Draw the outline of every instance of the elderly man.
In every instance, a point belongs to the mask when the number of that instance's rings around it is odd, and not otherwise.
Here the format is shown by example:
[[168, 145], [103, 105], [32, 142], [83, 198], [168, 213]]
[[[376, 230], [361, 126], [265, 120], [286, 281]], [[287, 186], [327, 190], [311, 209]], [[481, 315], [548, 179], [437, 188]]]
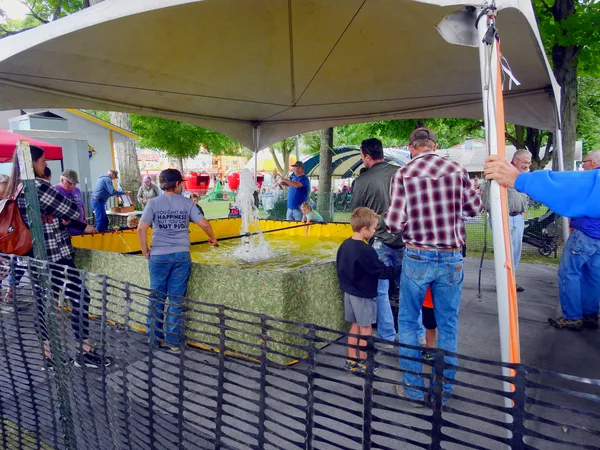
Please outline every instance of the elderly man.
[[[521, 258], [522, 250], [522, 245], [525, 223], [524, 217], [529, 204], [529, 197], [525, 194], [519, 192], [512, 188], [508, 188], [507, 193], [509, 220], [509, 228], [512, 247], [513, 263], [514, 269], [516, 270]], [[531, 164], [532, 155], [527, 149], [519, 149], [514, 154], [511, 163], [520, 173], [529, 172]], [[523, 292], [524, 288], [517, 284], [517, 292]], [[489, 202], [484, 198], [488, 211], [491, 211]], [[491, 219], [490, 224], [493, 224]]]
[[521, 173], [503, 157], [498, 155], [491, 155], [486, 159], [485, 168], [485, 176], [487, 180], [495, 180], [501, 185], [525, 193], [537, 201], [545, 205], [557, 214], [567, 217], [583, 217], [600, 218], [600, 204], [597, 200], [600, 196], [600, 171], [567, 172], [538, 171], [526, 173]]
[[153, 183], [150, 176], [145, 176], [143, 182], [138, 191], [137, 196], [137, 202], [145, 207], [149, 200], [156, 197], [160, 196], [160, 191], [157, 185]]
[[[552, 318], [548, 319], [549, 323], [556, 328], [578, 331], [582, 328], [598, 329], [598, 319], [600, 296], [600, 219], [582, 218], [571, 218], [571, 227], [574, 228], [564, 248], [559, 267], [558, 275], [560, 300], [563, 316], [556, 319]], [[598, 171], [600, 167], [600, 151], [594, 151], [587, 154], [583, 160], [584, 171]]]
[[124, 195], [125, 192], [114, 189], [113, 180], [118, 179], [118, 171], [111, 169], [104, 175], [99, 178], [92, 194], [91, 201], [96, 220], [96, 229], [100, 232], [108, 231], [108, 219], [106, 213], [106, 203], [111, 196], [120, 195]]
[[[408, 164], [397, 171], [393, 178], [390, 191], [391, 199], [389, 210], [385, 217], [386, 222], [393, 233], [402, 233], [406, 245], [400, 287], [401, 297], [398, 323], [400, 344], [418, 346], [418, 319], [427, 289], [431, 287], [435, 316], [438, 327], [438, 347], [451, 352], [457, 352], [458, 311], [462, 292], [463, 270], [463, 258], [461, 250], [466, 238], [464, 216], [476, 216], [482, 210], [482, 201], [465, 168], [454, 162], [445, 159], [435, 152], [437, 146], [434, 133], [426, 128], [418, 128], [410, 134], [409, 145], [412, 159]], [[422, 363], [406, 358], [420, 358], [420, 352], [403, 346], [400, 350], [400, 365], [404, 373], [404, 388], [397, 384], [396, 389], [400, 396], [420, 401], [424, 399], [424, 378], [418, 375], [422, 370]], [[452, 390], [452, 383], [445, 383], [443, 402], [447, 401]], [[449, 380], [455, 379], [455, 370], [446, 370], [443, 376]], [[457, 365], [457, 360], [453, 357], [446, 357], [447, 363]]]
[[292, 165], [293, 171], [294, 174], [288, 179], [283, 177], [279, 180], [280, 184], [289, 186], [287, 206], [286, 220], [290, 220], [301, 221], [303, 215], [300, 207], [304, 202], [308, 201], [308, 197], [310, 192], [310, 181], [304, 174], [304, 162], [298, 161]]
[[[61, 194], [78, 205], [80, 213], [77, 220], [80, 222], [86, 222], [84, 205], [82, 193], [77, 186], [79, 182], [77, 172], [71, 169], [67, 169], [61, 174], [60, 183], [54, 186]], [[81, 230], [77, 228], [69, 228], [69, 234], [74, 235], [81, 234]]]
[[[388, 231], [382, 216], [387, 212], [390, 202], [390, 186], [392, 178], [399, 167], [385, 162], [382, 142], [375, 138], [363, 140], [360, 149], [363, 163], [366, 169], [354, 182], [353, 191], [350, 208], [353, 210], [359, 207], [368, 207], [378, 214], [380, 218], [372, 243], [373, 247], [376, 251], [380, 260], [386, 265], [401, 268], [404, 251], [404, 243], [400, 234], [393, 234]], [[393, 315], [389, 299], [389, 280], [379, 280], [377, 291], [377, 331], [380, 338], [390, 342], [394, 342], [396, 335]]]

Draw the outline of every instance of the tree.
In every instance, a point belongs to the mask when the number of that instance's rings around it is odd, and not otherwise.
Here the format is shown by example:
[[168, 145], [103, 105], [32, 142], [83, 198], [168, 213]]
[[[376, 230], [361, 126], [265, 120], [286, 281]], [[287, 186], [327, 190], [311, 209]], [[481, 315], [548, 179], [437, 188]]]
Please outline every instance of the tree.
[[592, 77], [583, 76], [578, 78], [578, 118], [577, 133], [579, 138], [583, 140], [583, 144], [584, 152], [600, 149], [600, 79]]
[[326, 222], [332, 220], [331, 213], [331, 195], [330, 195], [332, 188], [332, 161], [334, 134], [334, 128], [328, 128], [321, 131], [320, 165], [319, 180], [319, 194], [317, 197], [317, 209]]
[[551, 5], [545, 0], [534, 0], [533, 4], [540, 29], [546, 52], [551, 58], [554, 74], [561, 89], [561, 117], [563, 137], [564, 168], [572, 167], [577, 133], [578, 105], [578, 74], [594, 76], [599, 73], [600, 63], [600, 3], [593, 0], [557, 0]]
[[[285, 176], [289, 171], [289, 166], [290, 156], [295, 147], [295, 137], [287, 138], [277, 143], [270, 146], [269, 149], [279, 173]], [[276, 150], [279, 150], [281, 154], [281, 163], [279, 160], [276, 153]]]
[[[526, 149], [530, 151], [532, 155], [532, 160], [531, 171], [542, 169], [552, 160], [554, 153], [551, 148], [553, 143], [553, 134], [548, 132], [529, 127], [507, 125], [506, 136], [507, 140], [518, 149]], [[543, 149], [543, 157], [542, 154], [542, 147]]]
[[337, 145], [359, 146], [362, 140], [372, 137], [380, 139], [384, 146], [407, 146], [410, 133], [419, 125], [431, 128], [436, 134], [439, 148], [447, 148], [461, 142], [467, 137], [483, 137], [482, 128], [483, 124], [479, 121], [466, 119], [426, 119], [424, 120], [398, 120], [374, 122], [348, 125], [337, 127], [335, 138]]
[[23, 20], [8, 20], [6, 24], [0, 26], [0, 37], [4, 37], [22, 32], [40, 25], [48, 23], [78, 11], [84, 7], [84, 0], [28, 0], [21, 2], [30, 9], [27, 15]]
[[[114, 143], [117, 160], [119, 164], [120, 178], [121, 184], [124, 190], [135, 194], [141, 185], [141, 175], [137, 158], [136, 145], [134, 141]], [[110, 112], [110, 122], [115, 125], [126, 130], [131, 131], [131, 125], [129, 115], [117, 112]]]
[[139, 144], [144, 147], [156, 148], [165, 151], [170, 158], [177, 163], [179, 169], [183, 170], [183, 159], [196, 157], [203, 147], [214, 154], [239, 154], [240, 144], [234, 140], [219, 133], [196, 126], [181, 122], [155, 117], [131, 114], [133, 131], [141, 137]]

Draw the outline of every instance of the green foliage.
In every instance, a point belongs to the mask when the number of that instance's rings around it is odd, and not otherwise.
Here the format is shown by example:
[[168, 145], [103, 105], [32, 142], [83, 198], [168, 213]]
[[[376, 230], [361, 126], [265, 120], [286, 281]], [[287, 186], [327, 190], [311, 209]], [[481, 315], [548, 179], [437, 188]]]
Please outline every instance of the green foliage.
[[8, 36], [32, 28], [36, 27], [42, 24], [48, 23], [76, 12], [83, 8], [83, 0], [27, 0], [22, 2], [28, 6], [30, 11], [26, 17], [22, 20], [9, 20], [4, 24], [0, 26], [0, 37]]
[[578, 102], [579, 109], [577, 131], [579, 136], [583, 141], [584, 152], [600, 149], [600, 79], [591, 77], [578, 77], [578, 87], [579, 91]]
[[142, 137], [138, 144], [144, 147], [156, 148], [164, 151], [172, 158], [192, 158], [198, 155], [201, 145], [213, 154], [228, 154], [235, 155], [239, 154], [240, 145], [235, 141], [221, 134], [196, 126], [176, 121], [154, 117], [132, 114], [131, 117], [132, 131]]
[[574, 46], [578, 48], [577, 64], [579, 73], [595, 76], [600, 73], [600, 3], [594, 0], [580, 0], [575, 2], [573, 11], [561, 20], [555, 19], [561, 15], [558, 10], [568, 11], [567, 4], [567, 0], [557, 0], [551, 5], [544, 0], [533, 0], [533, 4], [545, 49], [547, 55], [551, 55], [554, 46], [560, 46], [565, 47]]
[[94, 110], [81, 110], [84, 112], [98, 118], [98, 119], [103, 120], [110, 123], [110, 116], [108, 111]]
[[404, 120], [382, 121], [348, 125], [337, 127], [334, 142], [334, 146], [359, 146], [362, 140], [372, 137], [380, 139], [384, 146], [404, 146], [408, 144], [409, 135], [416, 127], [418, 122], [431, 129], [436, 133], [439, 148], [447, 148], [460, 143], [467, 137], [480, 138], [484, 136], [481, 129], [482, 123], [478, 121], [466, 119], [427, 119], [425, 120]]

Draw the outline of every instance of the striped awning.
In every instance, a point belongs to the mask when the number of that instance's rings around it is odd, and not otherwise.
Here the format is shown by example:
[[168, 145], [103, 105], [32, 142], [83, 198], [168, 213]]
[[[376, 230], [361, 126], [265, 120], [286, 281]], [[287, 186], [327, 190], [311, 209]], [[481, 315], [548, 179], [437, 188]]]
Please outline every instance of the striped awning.
[[[358, 176], [360, 171], [364, 166], [361, 157], [360, 150], [356, 148], [345, 147], [332, 150], [334, 154], [332, 158], [333, 177], [346, 178], [350, 178], [354, 176]], [[319, 178], [320, 162], [320, 155], [317, 154], [309, 157], [303, 161], [305, 165], [305, 173], [308, 177]], [[405, 165], [405, 161], [397, 153], [390, 150], [384, 150], [384, 157], [387, 162], [400, 166]]]

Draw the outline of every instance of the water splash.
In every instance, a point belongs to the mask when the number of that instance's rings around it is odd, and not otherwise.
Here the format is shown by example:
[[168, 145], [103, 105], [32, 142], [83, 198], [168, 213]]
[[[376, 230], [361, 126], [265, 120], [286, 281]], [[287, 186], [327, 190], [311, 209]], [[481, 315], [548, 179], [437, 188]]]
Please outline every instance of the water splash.
[[255, 193], [257, 190], [256, 184], [250, 170], [246, 168], [241, 174], [240, 179], [240, 183], [236, 199], [236, 203], [240, 211], [242, 222], [240, 234], [248, 235], [241, 239], [241, 245], [234, 250], [234, 256], [246, 262], [258, 262], [272, 257], [273, 255], [269, 245], [265, 240], [259, 223], [258, 210], [255, 203]]

